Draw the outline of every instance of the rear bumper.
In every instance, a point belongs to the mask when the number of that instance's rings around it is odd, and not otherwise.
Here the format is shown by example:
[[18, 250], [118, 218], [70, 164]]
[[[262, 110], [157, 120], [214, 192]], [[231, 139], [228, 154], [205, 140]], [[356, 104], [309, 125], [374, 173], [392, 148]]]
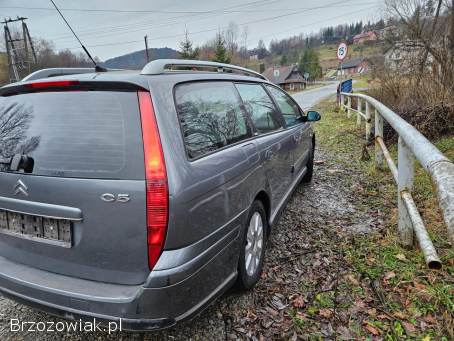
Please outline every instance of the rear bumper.
[[[230, 237], [230, 242], [225, 243], [222, 248], [208, 259], [202, 266], [195, 261], [193, 266], [185, 267], [185, 271], [188, 275], [178, 281], [169, 280], [166, 286], [162, 286], [162, 281], [154, 287], [150, 287], [150, 282], [136, 286], [112, 284], [81, 279], [56, 274], [13, 262], [0, 256], [0, 293], [24, 304], [63, 318], [71, 320], [96, 320], [101, 322], [120, 321], [123, 330], [156, 330], [170, 327], [178, 322], [189, 318], [203, 309], [232, 285], [236, 278], [237, 249], [236, 244], [238, 234], [236, 230]], [[182, 273], [181, 269], [176, 269], [178, 277]], [[157, 277], [152, 271], [150, 278]]]
[[199, 304], [180, 316], [175, 318], [166, 317], [160, 318], [129, 318], [106, 315], [89, 311], [80, 310], [65, 306], [61, 306], [47, 302], [41, 301], [4, 288], [0, 288], [0, 293], [6, 297], [20, 303], [50, 314], [54, 316], [63, 318], [68, 320], [83, 321], [90, 321], [94, 319], [103, 325], [107, 325], [111, 322], [117, 322], [117, 329], [120, 325], [121, 330], [138, 331], [149, 331], [165, 329], [173, 326], [177, 323], [189, 318], [201, 311], [211, 302], [224, 293], [224, 291], [232, 285], [236, 278], [236, 274], [232, 274], [222, 285], [209, 296]]

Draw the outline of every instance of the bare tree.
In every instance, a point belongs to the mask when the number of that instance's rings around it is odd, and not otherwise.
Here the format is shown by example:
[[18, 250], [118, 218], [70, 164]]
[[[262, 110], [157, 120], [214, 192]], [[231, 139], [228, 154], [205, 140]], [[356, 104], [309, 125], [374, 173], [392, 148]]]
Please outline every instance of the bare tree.
[[450, 6], [446, 0], [437, 0], [429, 5], [427, 0], [386, 0], [387, 9], [391, 16], [398, 18], [405, 29], [405, 34], [403, 39], [409, 39], [419, 42], [424, 48], [424, 52], [418, 64], [418, 75], [422, 74], [426, 64], [429, 53], [439, 67], [440, 79], [444, 85], [453, 87], [452, 82], [454, 78], [454, 51], [453, 47], [454, 41], [454, 25], [452, 0]]
[[33, 115], [33, 109], [29, 105], [28, 107], [23, 104], [18, 104], [14, 102], [10, 103], [6, 100], [2, 100], [0, 103], [0, 157], [10, 157], [16, 153], [26, 154], [31, 152], [38, 147], [40, 140], [39, 136], [28, 137], [28, 132]]
[[238, 30], [238, 25], [232, 21], [230, 21], [226, 30], [224, 33], [225, 40], [227, 49], [231, 57], [233, 57], [236, 52], [238, 48], [238, 41], [237, 43], [238, 38], [238, 34], [239, 28]]
[[244, 26], [241, 35], [241, 44], [240, 53], [243, 58], [247, 58], [248, 56], [247, 51], [248, 53], [248, 40], [249, 30], [248, 26]]

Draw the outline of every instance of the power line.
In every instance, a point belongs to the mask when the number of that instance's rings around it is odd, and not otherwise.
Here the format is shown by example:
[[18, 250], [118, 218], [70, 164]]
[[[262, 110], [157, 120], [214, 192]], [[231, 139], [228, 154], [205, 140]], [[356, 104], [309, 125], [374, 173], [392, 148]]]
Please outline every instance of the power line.
[[[111, 9], [97, 9], [75, 8], [60, 8], [61, 11], [86, 12], [99, 12], [122, 13], [146, 13], [169, 14], [209, 14], [213, 11], [180, 11], [158, 10], [147, 10], [141, 9], [133, 10]], [[267, 9], [241, 10], [216, 10], [217, 12], [234, 13], [253, 12], [251, 13], [260, 12], [271, 12], [293, 10], [297, 10], [294, 8], [280, 8], [278, 9]], [[36, 10], [40, 10], [53, 11], [55, 8], [47, 7], [37, 7], [15, 6], [0, 6], [0, 8], [5, 9], [17, 9]], [[372, 2], [362, 3], [365, 4], [372, 4]]]
[[[160, 27], [173, 25], [183, 23], [178, 21], [168, 22], [169, 20], [190, 17], [198, 16], [201, 14], [192, 14], [190, 15], [184, 15], [167, 18], [162, 21], [158, 22], [148, 20], [124, 25], [107, 26], [97, 29], [81, 30], [77, 32], [82, 33], [108, 32], [110, 32], [118, 28], [119, 31], [125, 29], [129, 31], [131, 27], [145, 27], [148, 23], [152, 23], [152, 27]], [[215, 13], [220, 10], [224, 10], [234, 8], [247, 7], [251, 6], [265, 3], [269, 4], [274, 3], [280, 0], [258, 0], [260, 1], [255, 1], [238, 5], [225, 7], [218, 9], [214, 9], [206, 13], [211, 14]], [[56, 40], [65, 39], [69, 35], [64, 35], [62, 36], [57, 36], [51, 40]], [[205, 17], [190, 21], [184, 21], [184, 23], [192, 22], [208, 18], [209, 17]], [[155, 25], [160, 24], [162, 25]]]
[[[261, 22], [279, 19], [285, 17], [319, 9], [324, 9], [328, 8], [333, 5], [336, 5], [341, 3], [345, 4], [346, 2], [350, 2], [353, 0], [342, 0], [336, 1], [325, 5], [309, 8], [305, 8], [297, 11], [293, 11], [293, 12], [280, 15], [253, 20], [243, 23], [242, 23], [237, 26], [242, 26]], [[118, 43], [106, 44], [90, 45], [90, 47], [95, 47], [108, 46], [118, 44], [126, 44], [138, 42], [135, 40], [133, 41]], [[221, 29], [218, 27], [214, 28], [195, 32], [191, 32], [191, 35], [215, 31]], [[169, 38], [180, 37], [182, 34], [177, 34], [175, 35], [170, 35], [162, 38]], [[126, 32], [131, 33], [144, 30], [142, 28], [137, 30], [129, 30]], [[173, 23], [174, 25], [179, 23]], [[223, 27], [224, 29], [228, 27]]]
[[[98, 29], [78, 30], [78, 33], [82, 36], [86, 33], [90, 33], [91, 36], [95, 35], [98, 37], [104, 37], [112, 35], [124, 34], [146, 30], [147, 23], [151, 23], [151, 27], [164, 27], [183, 23], [178, 21], [168, 22], [168, 20], [177, 19], [194, 16], [195, 15], [184, 15], [170, 18], [167, 18], [165, 23], [162, 21], [157, 23], [162, 25], [155, 25], [155, 22], [145, 21], [138, 22], [125, 25], [106, 26]], [[265, 3], [268, 2], [268, 4], [273, 3], [278, 1], [261, 0], [263, 1], [256, 1], [244, 4], [226, 7], [220, 9], [216, 9], [198, 13], [206, 13], [210, 14], [216, 12], [228, 12], [228, 9], [242, 7], [248, 7], [255, 4]], [[71, 35], [62, 35], [49, 38], [54, 41], [59, 40], [67, 40], [71, 38]], [[348, 6], [361, 6], [372, 2], [364, 2], [362, 3], [351, 4]], [[313, 8], [307, 7], [292, 9], [293, 10], [310, 10]], [[190, 21], [189, 22], [204, 20], [209, 17], [203, 17]], [[328, 7], [345, 7], [345, 2], [337, 6], [334, 5]], [[131, 30], [131, 27], [144, 27], [139, 29]], [[237, 12], [250, 12], [243, 9]], [[284, 9], [270, 10], [268, 11], [279, 11]], [[251, 12], [261, 11], [260, 9], [254, 10]], [[329, 8], [325, 6], [320, 6], [320, 8]], [[188, 21], [183, 22], [188, 24]]]
[[[303, 25], [297, 27], [292, 29], [305, 27], [310, 26], [315, 24], [332, 20], [337, 18], [342, 17], [350, 13], [357, 13], [363, 11], [372, 9], [378, 6], [374, 6], [369, 8], [343, 14], [338, 16], [332, 17], [322, 21], [318, 21]], [[89, 47], [101, 47], [117, 45], [123, 45], [136, 43], [144, 41], [142, 40], [131, 40], [129, 41], [118, 42], [112, 43], [99, 44], [93, 45], [89, 45]], [[204, 33], [213, 32], [218, 30], [228, 28], [226, 27], [218, 28], [214, 28], [192, 32], [191, 31], [191, 35]], [[155, 37], [149, 40], [155, 41], [157, 40], [169, 38], [182, 37], [182, 34], [175, 34], [173, 35], [161, 36]], [[251, 22], [246, 22], [237, 25], [240, 26], [248, 25]], [[71, 49], [77, 49], [80, 47], [68, 48]], [[280, 32], [275, 34], [285, 33], [284, 32]]]

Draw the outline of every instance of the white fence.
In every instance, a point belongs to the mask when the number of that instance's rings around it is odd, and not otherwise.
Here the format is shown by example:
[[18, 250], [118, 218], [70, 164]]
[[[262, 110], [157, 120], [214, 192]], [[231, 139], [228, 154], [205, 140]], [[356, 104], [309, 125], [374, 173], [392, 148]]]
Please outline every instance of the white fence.
[[[426, 138], [417, 130], [389, 108], [372, 97], [362, 94], [341, 93], [341, 106], [346, 109], [349, 118], [355, 112], [357, 125], [360, 126], [363, 118], [366, 123], [366, 139], [370, 140], [372, 136], [372, 124], [375, 120], [375, 164], [379, 169], [385, 160], [397, 184], [398, 193], [398, 229], [401, 243], [407, 247], [412, 247], [414, 243], [414, 236], [416, 236], [429, 268], [441, 269], [441, 262], [429, 236], [411, 194], [413, 186], [414, 170], [414, 156], [430, 176], [436, 190], [439, 204], [442, 210], [450, 241], [454, 244], [454, 164], [446, 157]], [[398, 134], [398, 161], [396, 166], [383, 140], [383, 127], [384, 119]], [[352, 98], [357, 98], [357, 108], [352, 108]], [[363, 113], [362, 105], [363, 101], [366, 105]]]

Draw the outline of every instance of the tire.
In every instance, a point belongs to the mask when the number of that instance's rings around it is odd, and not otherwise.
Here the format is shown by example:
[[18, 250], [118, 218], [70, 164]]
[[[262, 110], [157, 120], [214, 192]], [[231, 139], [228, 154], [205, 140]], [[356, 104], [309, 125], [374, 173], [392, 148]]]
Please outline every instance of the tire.
[[309, 159], [306, 166], [307, 167], [307, 171], [305, 175], [303, 177], [301, 181], [301, 182], [306, 183], [312, 182], [311, 181], [313, 176], [314, 166], [314, 161], [315, 147], [314, 143], [312, 143], [312, 147], [310, 153]]
[[254, 201], [250, 209], [243, 235], [242, 241], [240, 245], [240, 254], [238, 264], [238, 275], [237, 286], [241, 289], [248, 290], [254, 287], [261, 277], [263, 266], [267, 241], [266, 237], [268, 229], [268, 223], [266, 217], [266, 213], [263, 204], [259, 201]]

